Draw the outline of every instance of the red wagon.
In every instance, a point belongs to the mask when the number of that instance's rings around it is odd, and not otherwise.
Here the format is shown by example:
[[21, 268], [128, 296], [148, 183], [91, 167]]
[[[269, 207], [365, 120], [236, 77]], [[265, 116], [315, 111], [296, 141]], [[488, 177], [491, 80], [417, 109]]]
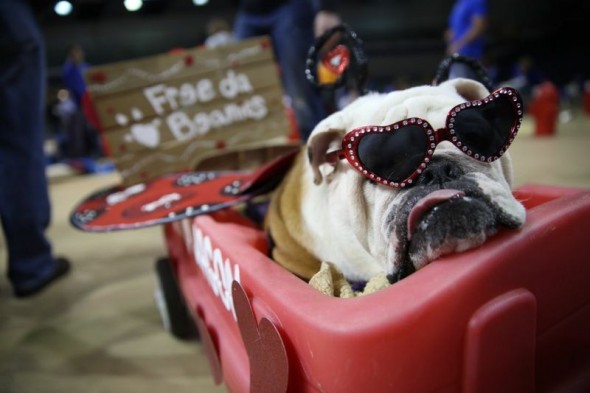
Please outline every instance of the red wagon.
[[[218, 180], [202, 172], [174, 175], [161, 165], [155, 165], [156, 174], [137, 178], [143, 182], [125, 188], [121, 186], [93, 195], [76, 209], [71, 219], [84, 230], [110, 230], [162, 223], [169, 256], [156, 262], [161, 310], [168, 327], [176, 336], [191, 336], [196, 325], [212, 367], [213, 378], [233, 392], [501, 392], [590, 392], [590, 258], [583, 247], [590, 238], [590, 190], [530, 185], [514, 191], [527, 209], [527, 222], [520, 231], [502, 231], [479, 248], [440, 259], [386, 289], [367, 296], [350, 299], [331, 298], [319, 292], [269, 259], [267, 237], [258, 224], [231, 206], [247, 200], [243, 185], [220, 182], [215, 204], [194, 201], [200, 182]], [[142, 156], [155, 152], [129, 143], [146, 140], [116, 125], [124, 111], [115, 114], [112, 103], [131, 103], [131, 119], [149, 112], [136, 106], [143, 101], [135, 84], [123, 92], [119, 90], [106, 94], [102, 101], [103, 117], [111, 120], [113, 144], [126, 154], [135, 148]], [[184, 60], [165, 58], [164, 73], [177, 72], [180, 86], [186, 75], [197, 71], [190, 56]], [[102, 79], [118, 81], [130, 74], [117, 65], [102, 73], [97, 92], [111, 86]], [[265, 42], [254, 44], [252, 52], [264, 59], [270, 58]], [[229, 151], [227, 142], [211, 139], [206, 141], [219, 151]], [[120, 164], [138, 165], [124, 156]], [[109, 227], [111, 213], [120, 221]], [[228, 75], [237, 64], [227, 61]], [[160, 135], [151, 127], [153, 143]], [[235, 175], [247, 183], [249, 176]], [[282, 131], [280, 136], [286, 140], [288, 132]], [[174, 148], [187, 149], [182, 143]]]
[[[590, 190], [531, 185], [518, 188], [514, 193], [527, 207], [528, 219], [522, 230], [501, 232], [480, 248], [440, 259], [391, 287], [365, 297], [350, 299], [331, 298], [318, 292], [268, 258], [266, 237], [257, 225], [233, 209], [166, 224], [163, 229], [170, 257], [159, 262], [159, 273], [174, 331], [184, 333], [183, 306], [197, 325], [217, 382], [224, 382], [231, 392], [392, 392], [590, 392], [590, 259], [584, 249], [590, 230]], [[179, 293], [185, 303], [173, 301]]]

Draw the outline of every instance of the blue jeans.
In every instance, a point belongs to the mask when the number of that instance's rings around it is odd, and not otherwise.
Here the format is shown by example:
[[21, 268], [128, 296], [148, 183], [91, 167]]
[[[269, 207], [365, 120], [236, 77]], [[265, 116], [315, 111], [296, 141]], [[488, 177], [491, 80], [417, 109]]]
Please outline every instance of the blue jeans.
[[44, 128], [45, 68], [45, 56], [43, 40], [27, 2], [18, 0], [1, 0], [0, 5], [0, 89], [0, 217], [8, 249], [8, 276], [13, 286], [23, 288], [32, 287], [43, 281], [52, 273], [56, 266], [51, 253], [51, 246], [44, 233], [50, 221], [50, 206], [45, 169], [45, 159], [43, 151]]
[[322, 98], [318, 89], [307, 81], [305, 74], [305, 62], [308, 50], [314, 42], [313, 29], [313, 23], [314, 13], [309, 2], [305, 1], [294, 0], [270, 13], [262, 15], [249, 14], [243, 11], [238, 12], [234, 26], [234, 34], [238, 40], [263, 35], [270, 35], [275, 55], [280, 66], [282, 83], [286, 94], [290, 97], [292, 106], [299, 128], [301, 139], [306, 140], [317, 123], [323, 119], [326, 115]]

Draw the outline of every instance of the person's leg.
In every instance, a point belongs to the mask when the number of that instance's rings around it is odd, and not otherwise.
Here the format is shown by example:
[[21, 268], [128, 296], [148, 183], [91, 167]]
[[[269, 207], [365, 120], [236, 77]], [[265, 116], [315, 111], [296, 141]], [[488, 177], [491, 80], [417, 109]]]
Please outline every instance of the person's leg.
[[323, 100], [319, 90], [305, 79], [305, 64], [308, 51], [314, 41], [313, 32], [313, 11], [305, 8], [306, 2], [292, 1], [291, 3], [278, 9], [272, 16], [272, 31], [271, 35], [276, 56], [280, 66], [283, 86], [291, 101], [291, 105], [295, 114], [302, 139], [306, 141], [316, 124], [326, 116]]
[[0, 3], [0, 35], [4, 38], [0, 44], [3, 57], [0, 61], [0, 142], [0, 216], [8, 249], [8, 276], [17, 294], [21, 292], [25, 293], [37, 288], [53, 277], [58, 266], [51, 253], [51, 246], [44, 234], [50, 220], [50, 207], [45, 170], [45, 160], [43, 152], [43, 106], [45, 86], [45, 65], [43, 41], [39, 31], [25, 2], [7, 0]]
[[254, 37], [270, 33], [267, 20], [264, 16], [253, 15], [243, 12], [238, 12], [235, 19], [233, 29], [233, 34], [236, 40], [240, 40]]
[[68, 136], [68, 142], [69, 150], [68, 154], [70, 158], [82, 158], [87, 156], [87, 150], [85, 122], [85, 118], [83, 112], [78, 108], [72, 115], [69, 123]]

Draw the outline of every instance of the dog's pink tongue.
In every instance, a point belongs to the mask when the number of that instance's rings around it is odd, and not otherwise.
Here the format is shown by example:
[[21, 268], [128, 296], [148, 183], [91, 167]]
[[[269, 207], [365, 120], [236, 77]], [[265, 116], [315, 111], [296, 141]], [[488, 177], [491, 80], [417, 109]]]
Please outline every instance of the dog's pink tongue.
[[463, 191], [452, 189], [440, 189], [429, 194], [417, 202], [411, 210], [407, 220], [408, 240], [410, 240], [412, 235], [415, 231], [419, 221], [427, 211], [436, 205], [455, 197], [460, 197], [466, 195]]

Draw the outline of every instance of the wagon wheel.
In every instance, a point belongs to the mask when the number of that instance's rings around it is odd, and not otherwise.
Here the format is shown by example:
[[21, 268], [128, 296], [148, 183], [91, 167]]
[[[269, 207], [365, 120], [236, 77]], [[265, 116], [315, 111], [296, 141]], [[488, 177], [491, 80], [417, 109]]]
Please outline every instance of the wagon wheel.
[[178, 339], [187, 340], [199, 338], [195, 323], [189, 312], [182, 294], [179, 287], [178, 282], [169, 259], [165, 257], [156, 260], [155, 266], [156, 274], [156, 279], [155, 300], [165, 329]]

